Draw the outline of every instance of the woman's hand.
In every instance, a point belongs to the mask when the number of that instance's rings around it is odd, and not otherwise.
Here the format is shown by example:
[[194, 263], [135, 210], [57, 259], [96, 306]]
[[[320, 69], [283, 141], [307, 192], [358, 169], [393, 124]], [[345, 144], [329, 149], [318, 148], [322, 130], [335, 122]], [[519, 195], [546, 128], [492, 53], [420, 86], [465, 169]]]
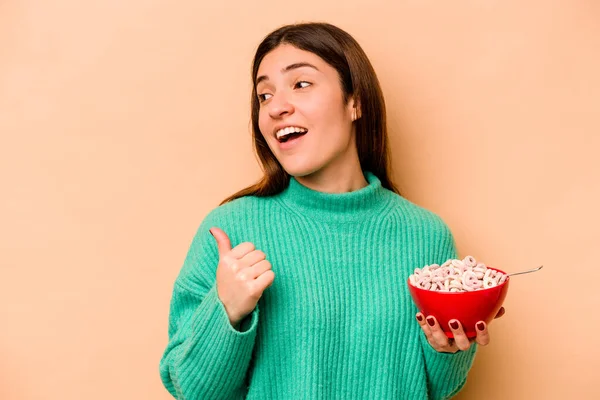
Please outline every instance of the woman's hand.
[[271, 268], [270, 262], [266, 260], [266, 256], [261, 250], [256, 250], [254, 244], [250, 242], [244, 242], [233, 248], [229, 238], [225, 232], [214, 226], [210, 231], [217, 243], [219, 255], [219, 263], [216, 270], [216, 284], [218, 296], [225, 308], [232, 326], [236, 328], [242, 319], [252, 312], [264, 292], [273, 282], [275, 276]]
[[[416, 318], [426, 337], [430, 345], [438, 352], [455, 353], [460, 350], [464, 351], [468, 350], [473, 342], [483, 346], [489, 344], [490, 338], [486, 323], [480, 320], [476, 325], [476, 339], [469, 339], [466, 335], [459, 321], [454, 319], [449, 321], [449, 327], [454, 336], [454, 339], [448, 338], [442, 330], [435, 317], [431, 316], [425, 318], [423, 314], [418, 311]], [[505, 310], [502, 306], [494, 318], [499, 318], [504, 315]]]

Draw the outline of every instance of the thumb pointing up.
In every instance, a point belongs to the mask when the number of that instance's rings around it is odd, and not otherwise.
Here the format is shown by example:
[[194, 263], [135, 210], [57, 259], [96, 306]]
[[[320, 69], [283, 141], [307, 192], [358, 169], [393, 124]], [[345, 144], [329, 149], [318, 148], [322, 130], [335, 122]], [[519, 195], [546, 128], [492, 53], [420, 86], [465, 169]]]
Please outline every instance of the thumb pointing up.
[[225, 232], [219, 228], [214, 227], [209, 230], [211, 234], [215, 237], [217, 243], [219, 255], [221, 257], [232, 250], [231, 242], [229, 238]]
[[224, 231], [217, 227], [213, 227], [209, 230], [217, 242], [219, 257], [219, 262], [216, 269], [216, 284], [217, 294], [223, 305], [233, 327], [238, 327], [238, 323], [246, 316], [250, 314], [256, 306], [265, 289], [273, 283], [274, 277], [271, 264], [266, 258], [265, 253], [256, 249], [254, 244], [250, 242], [243, 242], [232, 249], [230, 238]]

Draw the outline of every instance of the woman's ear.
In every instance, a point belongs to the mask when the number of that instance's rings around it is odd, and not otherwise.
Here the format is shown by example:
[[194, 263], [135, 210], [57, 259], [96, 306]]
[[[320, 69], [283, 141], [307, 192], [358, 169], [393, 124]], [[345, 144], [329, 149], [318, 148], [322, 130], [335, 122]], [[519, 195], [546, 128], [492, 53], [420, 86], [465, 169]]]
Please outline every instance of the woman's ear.
[[350, 105], [351, 109], [351, 117], [352, 121], [355, 121], [361, 117], [362, 113], [361, 114], [360, 101], [358, 100], [353, 97], [350, 101], [349, 107]]

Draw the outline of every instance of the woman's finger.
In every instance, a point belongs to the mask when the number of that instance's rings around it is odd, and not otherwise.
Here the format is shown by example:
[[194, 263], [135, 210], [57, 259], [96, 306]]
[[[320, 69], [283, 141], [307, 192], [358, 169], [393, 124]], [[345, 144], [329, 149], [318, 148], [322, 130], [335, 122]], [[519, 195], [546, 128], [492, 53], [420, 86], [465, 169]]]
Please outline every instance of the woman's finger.
[[495, 319], [502, 317], [505, 313], [505, 311], [504, 307], [501, 307], [500, 309], [494, 318]]
[[431, 334], [431, 330], [428, 324], [426, 323], [424, 315], [422, 313], [418, 312], [416, 315], [417, 322], [418, 322], [426, 337], [429, 343], [433, 345], [433, 339]]
[[449, 321], [449, 326], [454, 336], [455, 343], [459, 350], [465, 351], [469, 349], [471, 343], [466, 335], [462, 326], [459, 321], [454, 319]]
[[426, 319], [431, 331], [431, 335], [436, 346], [434, 346], [436, 350], [446, 348], [450, 346], [449, 339], [443, 331], [434, 316], [428, 316]]
[[489, 333], [487, 328], [487, 324], [485, 322], [481, 321], [476, 324], [476, 328], [477, 334], [476, 341], [479, 345], [486, 346], [490, 341]]

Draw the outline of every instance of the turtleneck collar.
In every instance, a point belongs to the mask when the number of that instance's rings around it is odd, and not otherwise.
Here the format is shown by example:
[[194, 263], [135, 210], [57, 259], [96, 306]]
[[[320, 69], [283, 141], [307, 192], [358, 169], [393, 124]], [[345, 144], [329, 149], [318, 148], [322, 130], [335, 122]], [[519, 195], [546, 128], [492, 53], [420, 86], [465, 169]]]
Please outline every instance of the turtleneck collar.
[[369, 171], [362, 171], [369, 185], [357, 190], [343, 193], [327, 193], [314, 190], [303, 185], [293, 176], [290, 179], [289, 186], [278, 196], [283, 204], [294, 212], [307, 217], [333, 222], [356, 221], [368, 215], [380, 212], [391, 202], [391, 192], [383, 187], [379, 178]]

